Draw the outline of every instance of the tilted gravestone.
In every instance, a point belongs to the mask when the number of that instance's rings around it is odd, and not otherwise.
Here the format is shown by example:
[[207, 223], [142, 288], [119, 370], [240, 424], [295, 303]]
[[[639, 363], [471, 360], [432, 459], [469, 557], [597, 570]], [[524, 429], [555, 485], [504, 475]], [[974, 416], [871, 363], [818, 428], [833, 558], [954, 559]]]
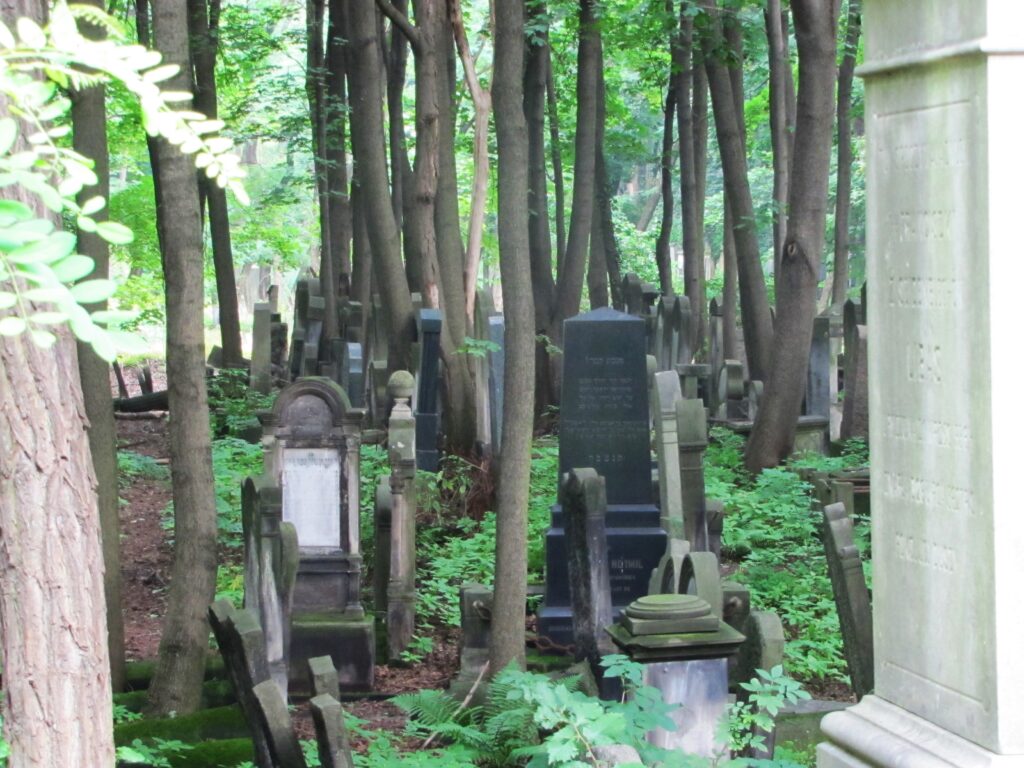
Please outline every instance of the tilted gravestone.
[[703, 464], [704, 454], [708, 443], [706, 415], [701, 400], [681, 399], [676, 401], [677, 438], [681, 491], [681, 510], [684, 523], [684, 535], [696, 552], [709, 550], [707, 515]]
[[253, 686], [253, 693], [257, 703], [257, 716], [267, 736], [267, 741], [274, 768], [306, 768], [305, 760], [299, 743], [292, 726], [291, 717], [288, 711], [287, 704], [274, 684], [268, 680]]
[[854, 691], [860, 699], [874, 688], [874, 664], [871, 605], [859, 551], [854, 541], [853, 523], [843, 502], [825, 506], [823, 512], [823, 541], [845, 649], [845, 655]]
[[353, 768], [354, 764], [349, 745], [342, 706], [335, 697], [321, 693], [310, 700], [310, 708], [318, 745], [318, 754], [321, 768]]
[[[566, 320], [564, 336], [564, 371], [561, 402], [559, 463], [561, 475], [576, 467], [593, 467], [605, 480], [608, 507], [606, 521], [613, 604], [619, 610], [646, 592], [650, 574], [667, 545], [651, 483], [650, 424], [643, 320], [606, 307]], [[538, 633], [564, 645], [571, 641], [571, 625], [563, 517], [560, 505], [552, 509], [552, 525], [546, 537], [546, 585], [544, 602], [538, 614]]]
[[599, 673], [601, 657], [614, 652], [614, 645], [604, 629], [613, 622], [611, 590], [605, 520], [607, 508], [604, 480], [592, 468], [572, 470], [562, 477], [559, 495], [564, 518], [572, 612], [573, 641], [576, 659], [587, 661], [596, 677]]
[[[209, 607], [208, 620], [224, 662], [226, 671], [246, 720], [250, 725], [257, 768], [276, 768], [277, 764], [272, 761], [268, 735], [260, 723], [259, 704], [253, 690], [258, 683], [271, 682], [265, 651], [265, 642], [259, 622], [255, 615], [249, 610], [238, 611], [228, 600], [218, 600]], [[280, 691], [274, 686], [275, 693], [280, 695]]]
[[419, 350], [419, 359], [416, 380], [417, 386], [413, 406], [416, 418], [416, 464], [419, 469], [435, 473], [439, 467], [440, 413], [439, 409], [441, 336], [442, 316], [438, 309], [420, 309], [417, 315], [417, 335]]
[[297, 533], [293, 524], [282, 521], [281, 489], [271, 484], [268, 477], [257, 480], [247, 477], [242, 486], [242, 518], [245, 561], [244, 577], [245, 591], [245, 607], [257, 615], [264, 634], [266, 658], [271, 677], [278, 686], [283, 696], [287, 696], [287, 690], [293, 598], [299, 558]]
[[282, 489], [281, 519], [296, 526], [300, 557], [294, 600], [290, 683], [294, 691], [305, 684], [305, 661], [310, 657], [330, 653], [338, 665], [344, 685], [360, 690], [373, 686], [373, 620], [366, 620], [360, 601], [361, 559], [359, 539], [359, 461], [360, 431], [365, 412], [350, 407], [347, 397], [336, 382], [320, 377], [299, 379], [281, 392], [264, 421], [265, 468], [270, 481]]
[[388, 424], [388, 452], [391, 469], [390, 485], [391, 499], [389, 579], [387, 589], [388, 654], [391, 660], [399, 660], [415, 634], [416, 514], [415, 474], [416, 470], [416, 422], [409, 405], [415, 381], [408, 371], [396, 371], [390, 378], [388, 388], [390, 397], [395, 402]]

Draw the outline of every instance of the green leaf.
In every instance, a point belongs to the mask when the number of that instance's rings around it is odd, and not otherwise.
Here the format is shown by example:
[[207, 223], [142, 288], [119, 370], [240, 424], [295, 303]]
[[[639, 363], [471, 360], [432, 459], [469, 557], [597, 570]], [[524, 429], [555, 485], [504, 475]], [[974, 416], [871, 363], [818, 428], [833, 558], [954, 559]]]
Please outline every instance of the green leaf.
[[62, 287], [41, 287], [29, 289], [22, 294], [26, 300], [37, 303], [47, 302], [52, 303], [58, 302], [66, 296], [66, 290]]
[[49, 311], [51, 312], [38, 312], [33, 314], [29, 319], [33, 324], [44, 325], [54, 325], [65, 322], [68, 318], [67, 314], [63, 312]]
[[97, 222], [89, 216], [79, 216], [76, 222], [80, 231], [90, 233], [96, 232], [97, 226]]
[[180, 67], [175, 64], [166, 64], [147, 71], [143, 75], [143, 79], [149, 83], [158, 83], [169, 79], [177, 75], [180, 71]]
[[139, 314], [138, 310], [100, 310], [91, 313], [90, 317], [94, 323], [116, 326], [126, 322], [131, 322], [137, 319]]
[[21, 334], [27, 327], [25, 320], [17, 316], [8, 316], [0, 319], [0, 336], [15, 336]]
[[92, 332], [90, 342], [95, 352], [99, 357], [107, 362], [112, 362], [116, 357], [116, 349], [113, 340], [108, 332], [100, 328], [94, 326], [94, 331]]
[[104, 197], [99, 195], [93, 197], [88, 200], [81, 206], [80, 215], [85, 216], [91, 216], [104, 208], [106, 201]]
[[107, 279], [95, 279], [79, 283], [71, 289], [71, 293], [74, 299], [80, 304], [91, 304], [106, 300], [112, 296], [116, 290], [117, 285], [114, 281]]
[[56, 336], [50, 331], [38, 329], [32, 329], [30, 335], [34, 343], [41, 348], [48, 349], [53, 346], [56, 340]]
[[97, 223], [96, 233], [102, 238], [111, 244], [120, 245], [124, 245], [130, 243], [134, 240], [134, 235], [129, 228], [119, 223], [110, 221], [103, 221]]
[[5, 291], [0, 291], [0, 309], [6, 309], [16, 304], [17, 300], [17, 296], [13, 293]]
[[129, 354], [146, 354], [150, 352], [149, 345], [144, 338], [136, 333], [115, 329], [104, 331], [119, 351]]
[[74, 254], [63, 259], [56, 264], [52, 266], [53, 271], [58, 280], [63, 283], [69, 283], [80, 279], [88, 275], [93, 271], [95, 264], [93, 258], [78, 254]]
[[45, 47], [47, 43], [46, 33], [32, 19], [25, 17], [18, 17], [16, 24], [16, 28], [20, 39], [27, 47], [38, 49]]
[[17, 123], [13, 118], [7, 117], [0, 120], [0, 155], [6, 155], [12, 148], [17, 138]]
[[75, 249], [76, 239], [74, 235], [68, 232], [59, 231], [51, 234], [45, 238], [22, 246], [12, 251], [9, 257], [12, 262], [17, 263], [36, 262], [46, 264], [62, 259], [67, 256]]
[[16, 47], [16, 42], [9, 28], [0, 20], [0, 48], [10, 49]]

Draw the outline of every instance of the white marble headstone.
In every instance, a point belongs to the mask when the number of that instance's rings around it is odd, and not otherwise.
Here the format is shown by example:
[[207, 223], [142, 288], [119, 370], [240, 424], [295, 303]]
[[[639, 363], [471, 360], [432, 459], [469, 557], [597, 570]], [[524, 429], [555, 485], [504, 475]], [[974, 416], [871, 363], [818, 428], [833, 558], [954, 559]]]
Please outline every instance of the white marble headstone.
[[299, 546], [304, 549], [337, 549], [341, 547], [341, 456], [337, 450], [329, 448], [286, 448], [283, 452], [282, 486], [283, 504], [282, 514], [284, 521], [294, 524], [297, 530]]

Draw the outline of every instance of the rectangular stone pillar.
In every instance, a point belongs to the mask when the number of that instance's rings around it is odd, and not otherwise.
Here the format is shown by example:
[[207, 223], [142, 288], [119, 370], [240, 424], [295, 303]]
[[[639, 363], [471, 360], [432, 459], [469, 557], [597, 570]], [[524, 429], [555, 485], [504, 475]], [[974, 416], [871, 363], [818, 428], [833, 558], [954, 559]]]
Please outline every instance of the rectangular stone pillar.
[[819, 746], [818, 768], [842, 766], [1024, 766], [1024, 627], [1018, 596], [1024, 579], [1024, 523], [1019, 500], [1019, 441], [1024, 422], [1016, 394], [1020, 324], [1012, 321], [1024, 275], [1020, 249], [1019, 186], [1024, 170], [1020, 141], [1024, 71], [1024, 4], [1018, 0], [866, 0], [864, 9], [867, 142], [867, 247], [873, 335], [869, 349], [874, 596], [875, 694], [852, 709], [826, 717], [822, 727], [830, 742]]

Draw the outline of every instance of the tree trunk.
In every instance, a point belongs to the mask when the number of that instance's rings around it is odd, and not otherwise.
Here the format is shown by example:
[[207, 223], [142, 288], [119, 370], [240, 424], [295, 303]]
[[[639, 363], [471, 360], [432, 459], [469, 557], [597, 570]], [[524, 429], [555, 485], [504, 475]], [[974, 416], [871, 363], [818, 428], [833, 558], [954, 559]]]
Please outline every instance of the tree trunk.
[[545, 49], [547, 86], [546, 87], [548, 118], [550, 134], [552, 166], [555, 196], [556, 240], [556, 273], [560, 279], [566, 251], [565, 210], [565, 190], [557, 105], [557, 97], [550, 46], [546, 44]]
[[413, 330], [412, 303], [402, 261], [400, 243], [388, 186], [387, 165], [384, 149], [384, 126], [381, 106], [383, 97], [381, 57], [378, 46], [377, 13], [373, 0], [351, 0], [346, 6], [348, 15], [346, 27], [349, 31], [348, 67], [353, 155], [356, 164], [376, 283], [384, 306], [389, 332], [389, 365], [395, 369], [408, 368], [411, 364], [410, 353]]
[[[112, 765], [115, 758], [111, 718], [95, 716], [112, 708], [110, 669], [106, 631], [101, 527], [84, 407], [74, 340], [67, 330], [59, 330], [56, 344], [47, 351], [34, 345], [28, 334], [0, 338], [0, 528], [4, 533], [0, 541], [0, 626], [4, 679], [4, 735], [10, 745], [9, 768], [74, 765]], [[20, 16], [44, 22], [47, 6], [40, 0], [4, 0], [1, 19], [12, 29]], [[36, 197], [20, 187], [7, 187], [2, 196], [27, 203], [40, 218], [49, 216]], [[8, 115], [7, 103], [0, 98], [0, 111]]]
[[[406, 142], [403, 99], [406, 82], [406, 72], [409, 48], [407, 39], [397, 26], [391, 25], [386, 65], [387, 71], [388, 141], [391, 175], [392, 206], [399, 233], [408, 239], [408, 234], [406, 216], [411, 203], [407, 194], [412, 184], [412, 174]], [[410, 290], [419, 286], [422, 279], [419, 261], [414, 258], [410, 259], [407, 253], [406, 264], [406, 275]], [[408, 13], [408, 0], [396, 0], [393, 4], [397, 10], [404, 15]]]
[[853, 157], [851, 142], [851, 126], [850, 115], [854, 74], [860, 30], [860, 0], [849, 0], [846, 36], [843, 55], [838, 75], [837, 131], [838, 145], [834, 254], [832, 297], [833, 305], [842, 306], [846, 300], [849, 281], [849, 219], [851, 188], [851, 177]]
[[722, 306], [723, 328], [722, 339], [724, 359], [739, 359], [739, 345], [737, 335], [737, 296], [738, 276], [737, 259], [734, 233], [734, 219], [730, 205], [726, 200], [724, 208], [724, 224], [722, 258], [723, 279], [723, 295]]
[[525, 668], [525, 627], [527, 516], [533, 415], [534, 315], [530, 275], [528, 193], [529, 150], [523, 104], [524, 13], [522, 0], [503, 0], [495, 5], [495, 68], [493, 89], [498, 153], [498, 225], [500, 268], [504, 297], [506, 355], [502, 450], [498, 486], [495, 587], [489, 669], [495, 674], [514, 662]]
[[307, 33], [306, 86], [313, 140], [312, 145], [317, 194], [320, 229], [320, 279], [321, 291], [324, 301], [324, 315], [321, 343], [326, 346], [331, 338], [339, 336], [338, 306], [337, 302], [339, 281], [335, 268], [334, 249], [332, 242], [331, 203], [328, 173], [328, 150], [327, 125], [328, 115], [324, 39], [325, 0], [307, 0], [306, 7]]
[[747, 169], [745, 149], [729, 70], [718, 57], [723, 41], [722, 27], [716, 0], [701, 0], [711, 15], [706, 32], [701, 41], [707, 73], [723, 170], [725, 190], [732, 208], [744, 337], [751, 378], [761, 380], [767, 376], [772, 340], [772, 323], [760, 255]]
[[[96, 479], [104, 565], [104, 589], [107, 608], [107, 627], [113, 691], [120, 691], [124, 688], [125, 661], [123, 617], [121, 604], [120, 539], [116, 426], [110, 389], [110, 365], [94, 353], [90, 345], [79, 343], [78, 348], [78, 364], [87, 419], [89, 443]], [[97, 194], [109, 200], [109, 157], [106, 125], [105, 86], [99, 85], [72, 93], [73, 142], [75, 151], [93, 160], [98, 183], [79, 193], [79, 205]], [[95, 234], [79, 231], [77, 250], [95, 261], [95, 268], [90, 277], [104, 278], [109, 276], [109, 249], [106, 242]], [[101, 32], [83, 24], [83, 32], [101, 37]], [[107, 301], [89, 307], [90, 311], [106, 309]], [[100, 5], [99, 0], [91, 0], [91, 4]]]
[[695, 74], [696, 65], [693, 48], [693, 19], [682, 5], [679, 18], [679, 31], [672, 48], [673, 70], [678, 73], [676, 103], [679, 135], [681, 210], [684, 258], [684, 294], [689, 298], [692, 312], [697, 320], [693, 325], [692, 349], [698, 353], [703, 344], [706, 309], [702, 275], [704, 271], [703, 236], [699, 222], [700, 201], [698, 191], [698, 155], [694, 108], [696, 103]]
[[769, 110], [773, 163], [773, 204], [774, 266], [776, 275], [780, 266], [782, 251], [786, 236], [786, 211], [788, 203], [789, 173], [790, 169], [787, 109], [788, 80], [790, 67], [788, 59], [788, 44], [784, 37], [784, 33], [781, 0], [766, 0], [765, 19], [768, 45], [769, 85]]
[[[166, 352], [170, 417], [169, 434], [175, 530], [175, 557], [159, 656], [149, 691], [148, 712], [153, 715], [188, 714], [199, 708], [209, 634], [206, 613], [215, 590], [217, 528], [214, 498], [203, 328], [203, 273], [201, 216], [193, 161], [163, 139], [156, 141], [155, 167], [159, 178], [157, 198], [157, 227], [164, 269], [166, 304]], [[186, 0], [163, 0], [153, 6], [153, 36], [165, 63], [182, 65], [182, 71], [165, 84], [171, 90], [188, 90], [187, 68], [189, 51]]]
[[329, 0], [329, 19], [326, 64], [325, 154], [326, 164], [330, 258], [335, 286], [334, 294], [350, 295], [352, 267], [350, 253], [352, 234], [352, 216], [348, 189], [349, 185], [346, 146], [347, 122], [347, 97], [345, 85], [346, 72], [344, 47], [347, 33], [344, 27], [344, 0]]
[[594, 14], [593, 0], [579, 0], [579, 41], [577, 79], [577, 114], [574, 169], [574, 187], [569, 232], [564, 262], [558, 276], [556, 306], [553, 320], [550, 326], [550, 335], [557, 345], [562, 341], [562, 321], [579, 313], [594, 208], [596, 143], [596, 126], [598, 115], [598, 77], [601, 58], [599, 26]]
[[596, 120], [594, 124], [594, 179], [593, 208], [589, 244], [589, 260], [587, 276], [587, 284], [590, 303], [592, 309], [609, 306], [608, 268], [603, 213], [603, 197], [607, 194], [605, 190], [607, 182], [605, 178], [603, 150], [606, 116], [603, 71], [603, 49], [598, 36], [598, 55], [596, 85]]
[[474, 106], [474, 135], [473, 146], [474, 172], [466, 254], [465, 277], [465, 306], [467, 326], [471, 327], [473, 322], [477, 280], [481, 258], [484, 221], [489, 183], [489, 158], [488, 135], [491, 106], [491, 95], [480, 84], [466, 34], [461, 8], [461, 0], [448, 0], [453, 32], [462, 64], [467, 86], [471, 93]]
[[[597, 158], [598, 210], [605, 261], [610, 289], [612, 306], [620, 311], [624, 311], [625, 306], [622, 290], [621, 258], [615, 234], [612, 207], [612, 198], [618, 189], [620, 180], [619, 174], [615, 174], [614, 178], [609, 177], [607, 158], [602, 149]], [[604, 89], [602, 77], [602, 94]]]
[[[736, 243], [734, 232], [737, 223], [731, 206], [726, 200], [725, 211], [725, 236], [723, 240], [724, 271], [723, 324], [723, 350], [726, 359], [739, 359], [740, 355], [737, 334], [737, 290], [739, 278]], [[743, 49], [743, 34], [740, 22], [730, 14], [723, 21], [723, 33], [730, 50], [729, 73], [737, 127], [745, 156], [746, 156], [745, 91], [743, 69], [744, 54]]]
[[[662, 215], [655, 255], [659, 276], [659, 281], [662, 294], [669, 295], [674, 294], [671, 258], [671, 239], [674, 208], [672, 176], [674, 137], [673, 132], [677, 115], [681, 115], [681, 108], [677, 108], [683, 70], [679, 53], [681, 46], [678, 30], [671, 30], [670, 35], [670, 75], [665, 99], [662, 142], [660, 159], [661, 169], [661, 187]], [[674, 0], [667, 0], [666, 8], [671, 16], [674, 11]], [[692, 167], [692, 160], [684, 156], [681, 145], [680, 152], [683, 157], [682, 164]], [[681, 194], [686, 195], [685, 186]]]
[[696, 215], [695, 221], [697, 257], [695, 261], [696, 280], [697, 284], [696, 295], [700, 299], [697, 303], [697, 327], [693, 349], [702, 350], [705, 346], [709, 324], [709, 309], [706, 291], [706, 255], [708, 251], [705, 236], [705, 212], [709, 133], [708, 116], [708, 88], [707, 77], [702, 55], [698, 47], [692, 50], [693, 62], [692, 70], [694, 75], [692, 99], [694, 143], [694, 155], [693, 164], [696, 177], [694, 187]]
[[837, 4], [815, 0], [792, 0], [792, 9], [800, 61], [794, 158], [787, 237], [780, 274], [776, 282], [778, 300], [777, 325], [770, 372], [761, 406], [747, 449], [745, 463], [752, 472], [778, 464], [791, 452], [805, 387], [821, 253], [823, 249], [834, 111]]

